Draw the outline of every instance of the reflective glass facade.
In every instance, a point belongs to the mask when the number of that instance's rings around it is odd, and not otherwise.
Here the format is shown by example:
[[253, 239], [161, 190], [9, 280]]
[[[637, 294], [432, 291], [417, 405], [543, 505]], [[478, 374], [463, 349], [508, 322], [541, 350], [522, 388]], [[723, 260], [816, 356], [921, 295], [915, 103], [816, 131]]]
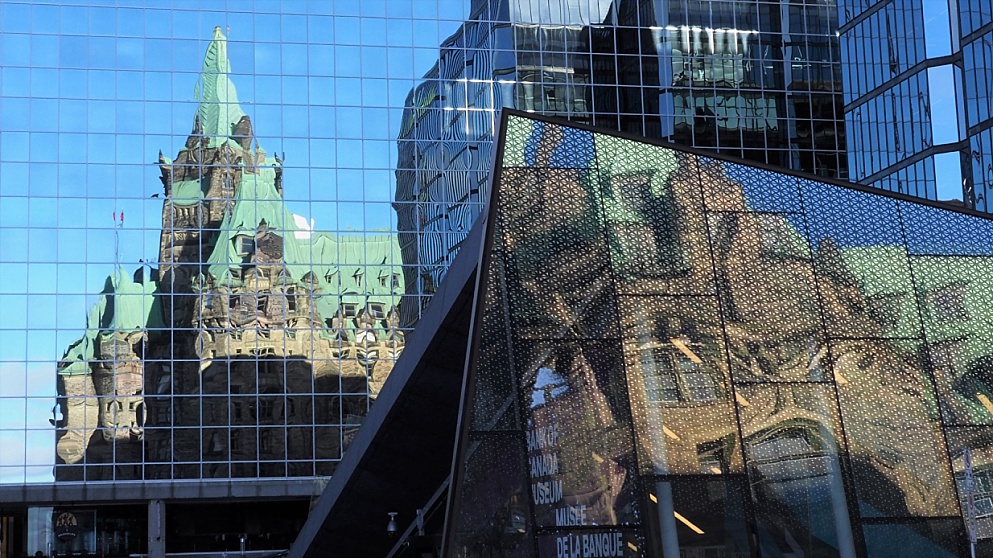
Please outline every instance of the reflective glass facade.
[[993, 553], [989, 486], [993, 464], [993, 385], [990, 381], [993, 220], [921, 203], [735, 162], [513, 113], [506, 117], [475, 311], [474, 334], [444, 541], [450, 556], [738, 556], [945, 557], [969, 555], [967, 523], [977, 537], [977, 556]]
[[[221, 2], [201, 0], [58, 2], [0, 1], [0, 446], [0, 498], [4, 503], [4, 552], [117, 554], [236, 550], [242, 535], [248, 550], [283, 548], [340, 459], [408, 339], [421, 310], [484, 204], [498, 110], [520, 108], [735, 154], [772, 164], [836, 177], [846, 172], [833, 4], [823, 2], [424, 0]], [[262, 492], [284, 502], [264, 528], [256, 520], [269, 504]], [[235, 508], [183, 507], [207, 499], [236, 499]], [[57, 536], [58, 524], [76, 525], [76, 535]], [[222, 515], [238, 518], [225, 523], [207, 520]]]
[[[395, 237], [388, 232], [360, 235], [314, 231], [312, 222], [289, 211], [284, 199], [284, 172], [279, 154], [267, 155], [239, 102], [227, 55], [227, 39], [217, 27], [207, 51], [195, 94], [198, 102], [190, 135], [174, 159], [159, 155], [163, 223], [155, 269], [139, 266], [132, 276], [122, 265], [112, 271], [97, 302], [88, 315], [86, 334], [71, 344], [58, 366], [57, 449], [56, 481], [328, 475], [403, 346], [404, 335], [395, 325], [402, 283]], [[120, 243], [126, 212], [113, 212], [115, 242]]]
[[993, 9], [986, 0], [951, 2], [944, 0], [902, 0], [871, 2], [844, 0], [838, 3], [844, 79], [844, 108], [849, 137], [848, 147], [851, 180], [893, 191], [938, 200], [954, 200], [983, 211], [989, 211], [988, 192], [993, 184], [993, 145], [990, 140], [993, 69]]
[[[434, 291], [482, 207], [492, 150], [495, 116], [501, 108], [514, 108], [718, 151], [769, 164], [834, 177], [847, 176], [835, 5], [831, 2], [600, 0], [475, 0], [470, 20], [441, 45], [439, 62], [410, 93], [399, 131], [396, 202], [398, 227], [409, 295], [426, 297]], [[418, 309], [411, 303], [400, 318], [403, 324], [415, 323]]]
[[438, 46], [467, 20], [467, 1], [204, 2], [0, 2], [0, 448], [0, 555], [85, 553], [111, 555], [258, 550], [287, 548], [405, 346], [409, 331], [398, 326], [405, 288], [393, 200], [398, 132], [407, 94], [438, 59]]

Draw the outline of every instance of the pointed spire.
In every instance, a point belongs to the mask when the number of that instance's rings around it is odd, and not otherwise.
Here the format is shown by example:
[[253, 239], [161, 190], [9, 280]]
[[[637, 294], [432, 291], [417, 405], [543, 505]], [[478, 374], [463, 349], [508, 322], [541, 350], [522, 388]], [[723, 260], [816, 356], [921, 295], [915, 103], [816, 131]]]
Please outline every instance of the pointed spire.
[[215, 27], [211, 43], [207, 48], [197, 89], [197, 99], [200, 103], [197, 114], [204, 135], [210, 138], [210, 147], [215, 147], [232, 136], [236, 125], [245, 115], [240, 106], [235, 86], [229, 76], [231, 69], [227, 51], [227, 40], [220, 27]]
[[212, 40], [209, 46], [204, 60], [202, 73], [227, 74], [231, 71], [227, 53], [227, 40], [220, 27], [216, 26], [213, 31]]

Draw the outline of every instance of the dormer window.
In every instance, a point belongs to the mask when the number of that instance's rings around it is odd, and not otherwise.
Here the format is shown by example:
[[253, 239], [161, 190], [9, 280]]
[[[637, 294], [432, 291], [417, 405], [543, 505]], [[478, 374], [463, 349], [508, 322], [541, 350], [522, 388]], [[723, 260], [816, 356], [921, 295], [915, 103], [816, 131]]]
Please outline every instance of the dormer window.
[[893, 333], [899, 326], [902, 313], [903, 302], [906, 296], [906, 293], [896, 293], [894, 294], [882, 294], [871, 296], [867, 298], [867, 303], [869, 315], [879, 323], [884, 333]]
[[235, 245], [238, 255], [243, 256], [249, 256], [255, 251], [255, 241], [254, 237], [243, 235], [238, 235], [235, 239]]
[[358, 305], [354, 303], [341, 303], [341, 312], [344, 318], [352, 318], [356, 317], [358, 310]]
[[370, 303], [368, 306], [368, 311], [373, 319], [378, 320], [385, 319], [386, 316], [385, 305], [381, 303]]
[[309, 271], [301, 278], [301, 282], [306, 289], [311, 291], [317, 289], [319, 285], [318, 280], [315, 274], [311, 271]]
[[932, 291], [926, 294], [926, 300], [932, 316], [938, 323], [957, 322], [969, 320], [969, 314], [966, 304], [967, 282], [957, 282]]

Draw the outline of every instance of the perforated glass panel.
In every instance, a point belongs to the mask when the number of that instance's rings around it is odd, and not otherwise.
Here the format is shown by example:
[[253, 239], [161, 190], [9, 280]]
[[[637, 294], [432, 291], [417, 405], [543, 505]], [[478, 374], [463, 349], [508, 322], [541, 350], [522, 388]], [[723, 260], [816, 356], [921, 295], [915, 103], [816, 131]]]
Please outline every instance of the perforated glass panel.
[[[494, 182], [489, 251], [476, 315], [484, 317], [469, 373], [475, 386], [515, 385], [520, 421], [474, 422], [470, 430], [514, 435], [527, 450], [526, 491], [537, 556], [559, 556], [591, 543], [622, 555], [682, 556], [749, 555], [895, 556], [884, 540], [906, 539], [908, 555], [952, 556], [965, 546], [969, 513], [985, 546], [987, 430], [993, 408], [986, 367], [991, 321], [985, 318], [989, 222], [981, 217], [913, 203], [837, 184], [783, 174], [511, 113], [505, 117], [504, 158]], [[493, 402], [478, 388], [466, 413], [513, 407], [502, 388]], [[972, 451], [969, 489], [962, 454]], [[456, 483], [455, 506], [464, 501]]]

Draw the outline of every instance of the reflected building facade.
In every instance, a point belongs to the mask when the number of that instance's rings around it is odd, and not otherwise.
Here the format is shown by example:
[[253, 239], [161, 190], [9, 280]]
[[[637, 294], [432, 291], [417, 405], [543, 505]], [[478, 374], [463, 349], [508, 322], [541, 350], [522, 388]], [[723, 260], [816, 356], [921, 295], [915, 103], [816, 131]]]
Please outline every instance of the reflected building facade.
[[[227, 54], [227, 39], [218, 26], [209, 43], [197, 85], [192, 131], [174, 160], [159, 152], [161, 227], [157, 267], [115, 268], [88, 317], [85, 334], [69, 346], [58, 365], [55, 425], [54, 507], [35, 508], [31, 521], [50, 523], [46, 541], [33, 541], [47, 554], [162, 555], [166, 552], [220, 552], [232, 548], [227, 535], [240, 535], [241, 548], [258, 551], [287, 548], [306, 516], [308, 504], [334, 470], [404, 347], [404, 334], [398, 327], [398, 307], [403, 290], [396, 236], [389, 232], [343, 235], [320, 231], [285, 206], [282, 159], [266, 153], [239, 101]], [[72, 504], [65, 503], [65, 490], [82, 490]], [[124, 211], [114, 213], [115, 226], [123, 227]], [[256, 493], [236, 504], [239, 492]], [[194, 502], [218, 498], [213, 506]], [[256, 492], [260, 482], [267, 495]]]
[[893, 191], [936, 200], [953, 200], [987, 213], [991, 208], [987, 199], [993, 183], [993, 100], [990, 92], [993, 78], [993, 8], [986, 0], [963, 0], [955, 3], [942, 0], [910, 0], [894, 2], [867, 2], [843, 0], [838, 3], [844, 79], [844, 109], [849, 138], [849, 173], [852, 180]]
[[[408, 293], [427, 297], [434, 291], [482, 207], [492, 151], [495, 117], [502, 108], [518, 109], [703, 148], [764, 163], [831, 177], [848, 176], [834, 2], [769, 2], [609, 0], [535, 2], [524, 0], [475, 0], [470, 20], [441, 46], [440, 61], [409, 94], [399, 134], [396, 206]], [[416, 321], [418, 308], [410, 304], [402, 317], [404, 324]]]
[[[834, 2], [436, 0], [291, 3], [250, 13], [233, 4], [220, 13], [151, 4], [83, 7], [12, 1], [0, 3], [0, 204], [0, 305], [4, 307], [0, 368], [0, 496], [0, 558], [22, 553], [113, 555], [235, 552], [242, 539], [248, 552], [286, 549], [367, 416], [428, 299], [438, 288], [486, 203], [492, 162], [514, 167], [496, 153], [499, 110], [512, 107], [834, 178], [847, 174]], [[521, 530], [567, 546], [564, 527], [623, 526], [621, 538], [603, 529], [595, 545], [647, 549], [669, 528], [651, 515], [665, 488], [646, 491], [639, 477], [661, 482], [699, 466], [699, 475], [725, 474], [732, 497], [710, 503], [706, 513], [736, 518], [722, 534], [725, 543], [762, 532], [764, 554], [808, 536], [816, 552], [836, 550], [846, 501], [854, 548], [866, 546], [865, 526], [891, 527], [912, 508], [923, 532], [933, 511], [936, 533], [952, 533], [960, 504], [934, 494], [876, 498], [880, 513], [856, 509], [845, 443], [834, 440], [846, 411], [830, 411], [831, 387], [859, 374], [811, 372], [811, 384], [774, 399], [791, 418], [785, 427], [762, 413], [750, 427], [747, 403], [727, 402], [738, 380], [744, 400], [764, 409], [774, 396], [747, 392], [775, 369], [797, 375], [813, 341], [841, 348], [855, 334], [815, 335], [816, 312], [796, 309], [799, 333], [769, 329], [761, 339], [762, 304], [736, 301], [733, 274], [716, 279], [714, 290], [685, 287], [703, 306], [675, 301], [658, 284], [706, 284], [691, 246], [733, 245], [777, 262], [797, 261], [795, 234], [767, 211], [711, 210], [673, 217], [690, 194], [659, 193], [665, 169], [626, 164], [620, 155], [615, 194], [608, 243], [612, 267], [578, 257], [576, 277], [592, 281], [590, 294], [563, 278], [560, 293], [542, 294], [545, 261], [516, 252], [538, 275], [513, 279], [521, 307], [525, 342], [552, 338], [574, 321], [570, 304], [604, 311], [599, 322], [578, 321], [585, 333], [621, 343], [577, 350], [570, 339], [550, 352], [536, 342], [520, 354], [540, 363], [532, 377], [510, 389], [478, 371], [479, 390], [521, 389], [527, 395], [512, 408], [532, 414], [521, 424], [495, 423], [494, 431], [535, 430], [523, 459], [538, 493], [511, 490], [507, 475], [490, 474], [488, 488], [470, 483], [484, 453], [519, 469], [513, 444], [467, 451], [459, 497], [466, 521], [453, 540], [467, 548], [493, 548], [490, 539]], [[975, 247], [912, 269], [915, 283], [879, 281], [876, 268], [896, 257], [888, 244], [861, 251], [838, 248], [846, 267], [824, 307], [860, 307], [891, 329], [899, 360], [884, 348], [878, 366], [899, 368], [923, 337], [914, 318], [928, 304], [948, 307], [927, 333], [927, 362], [939, 399], [929, 402], [932, 421], [906, 438], [911, 446], [940, 430], [947, 448], [975, 447], [978, 528], [991, 530], [983, 423], [993, 392], [985, 391], [985, 325], [978, 308], [985, 306], [985, 252]], [[598, 146], [588, 140], [576, 158], [533, 133], [524, 140], [527, 165], [554, 169], [567, 193], [585, 181]], [[966, 482], [960, 457], [946, 476], [937, 473], [899, 447], [866, 467], [892, 485], [924, 479], [939, 488]], [[835, 540], [812, 529], [785, 503], [762, 520], [748, 500], [753, 489], [767, 502], [808, 491], [835, 507], [812, 516], [835, 529]], [[546, 240], [577, 250], [584, 246], [544, 221], [571, 222], [579, 202], [565, 194], [559, 205], [522, 198], [522, 214], [549, 229]], [[632, 298], [661, 296], [656, 310], [620, 311], [604, 293], [613, 276], [639, 278]], [[677, 511], [717, 492], [713, 476], [671, 488]], [[208, 33], [215, 14], [229, 24], [252, 62], [232, 72], [225, 32]], [[736, 212], [759, 215], [741, 226], [765, 232], [734, 244]], [[510, 493], [505, 516], [468, 495]], [[713, 332], [733, 318], [749, 325], [733, 344]], [[603, 388], [621, 365], [640, 391]], [[791, 311], [813, 299], [788, 295], [787, 281], [769, 279]], [[585, 455], [589, 435], [605, 444], [566, 478], [555, 477]], [[123, 263], [107, 248], [118, 236], [138, 254]], [[734, 346], [744, 372], [713, 367]], [[690, 437], [697, 411], [721, 419]], [[683, 223], [712, 217], [714, 240]], [[323, 232], [297, 213], [302, 206], [319, 220], [339, 218]], [[661, 208], [670, 215], [650, 226], [637, 216]], [[699, 448], [659, 448], [673, 435]], [[624, 434], [625, 426], [662, 423], [661, 434], [643, 429]], [[969, 160], [983, 167], [984, 145], [980, 136]], [[822, 369], [840, 349], [810, 357]], [[724, 254], [731, 268], [761, 264]], [[738, 426], [743, 449], [724, 446]], [[742, 177], [727, 163], [731, 184], [752, 184]], [[501, 391], [487, 410], [514, 401]], [[580, 431], [572, 416], [590, 422], [592, 435]], [[487, 437], [489, 425], [475, 424], [472, 436]], [[789, 532], [761, 531], [780, 521]], [[989, 35], [984, 22], [969, 37]], [[184, 91], [198, 82], [192, 103]], [[791, 204], [786, 217], [805, 213]]]
[[[451, 324], [474, 324], [466, 337], [465, 388], [433, 406], [455, 436], [448, 456], [421, 455], [420, 477], [437, 481], [407, 500], [408, 543], [388, 541], [380, 556], [423, 556], [426, 551], [461, 557], [648, 556], [670, 558], [717, 556], [943, 558], [969, 556], [969, 530], [977, 537], [976, 557], [993, 552], [989, 485], [993, 475], [993, 378], [990, 374], [993, 220], [976, 212], [737, 160], [515, 111], [504, 113], [493, 174], [490, 211], [457, 259], [442, 292], [449, 302], [461, 288], [471, 302], [441, 317], [432, 306], [422, 319], [449, 340]], [[334, 487], [318, 504], [290, 556], [326, 556], [329, 543], [350, 533], [367, 545], [361, 523], [384, 514], [399, 499], [393, 483], [409, 484], [402, 472], [377, 478], [382, 488], [369, 488], [364, 471], [391, 454], [380, 441], [418, 433], [402, 426], [410, 411], [402, 393], [369, 416], [383, 426], [355, 456], [347, 456]], [[440, 371], [401, 359], [393, 372], [416, 401], [428, 376]], [[479, 281], [461, 268], [478, 266]], [[423, 506], [426, 520], [410, 512]], [[341, 556], [355, 549], [342, 542]]]

